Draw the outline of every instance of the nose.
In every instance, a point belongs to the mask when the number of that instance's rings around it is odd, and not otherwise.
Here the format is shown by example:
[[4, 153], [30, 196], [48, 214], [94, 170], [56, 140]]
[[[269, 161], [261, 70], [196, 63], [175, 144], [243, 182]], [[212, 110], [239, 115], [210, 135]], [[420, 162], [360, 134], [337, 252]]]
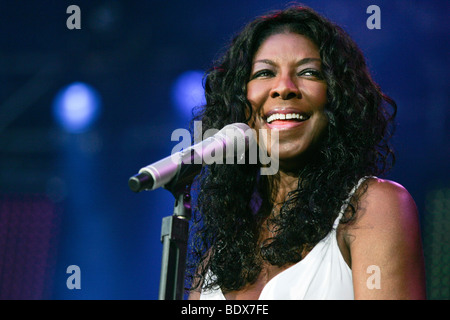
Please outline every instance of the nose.
[[295, 98], [299, 98], [301, 97], [301, 93], [297, 85], [289, 75], [284, 75], [283, 77], [282, 75], [271, 90], [270, 94], [271, 98], [278, 98], [278, 97], [284, 100], [287, 100]]

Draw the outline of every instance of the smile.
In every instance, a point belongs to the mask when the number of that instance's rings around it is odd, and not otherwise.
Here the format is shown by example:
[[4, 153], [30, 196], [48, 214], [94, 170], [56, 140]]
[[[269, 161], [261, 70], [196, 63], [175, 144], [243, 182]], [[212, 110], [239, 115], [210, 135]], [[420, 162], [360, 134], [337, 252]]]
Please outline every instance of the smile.
[[298, 121], [300, 122], [305, 121], [309, 119], [309, 116], [305, 115], [306, 114], [292, 113], [285, 114], [281, 113], [275, 113], [266, 118], [266, 122], [269, 124], [273, 122], [278, 120], [287, 121]]

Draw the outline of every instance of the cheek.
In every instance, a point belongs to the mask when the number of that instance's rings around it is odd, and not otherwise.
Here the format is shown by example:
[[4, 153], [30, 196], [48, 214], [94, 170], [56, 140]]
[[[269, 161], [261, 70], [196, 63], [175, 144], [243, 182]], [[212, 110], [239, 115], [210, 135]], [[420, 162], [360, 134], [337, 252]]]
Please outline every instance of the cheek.
[[[263, 102], [261, 91], [258, 87], [258, 86], [253, 84], [249, 84], [248, 86], [247, 84], [247, 99], [250, 103], [252, 108], [252, 116], [249, 121], [249, 126], [255, 129], [261, 128], [261, 124], [258, 115]], [[247, 119], [249, 115], [249, 114], [247, 109], [246, 114]]]
[[327, 89], [326, 85], [319, 87], [315, 90], [312, 103], [311, 104], [313, 105], [317, 115], [317, 121], [315, 125], [315, 139], [321, 139], [328, 125], [328, 117], [325, 111], [325, 107], [327, 103]]
[[325, 112], [321, 113], [319, 118], [317, 121], [315, 129], [315, 135], [314, 135], [316, 140], [321, 140], [323, 137], [326, 131], [326, 129], [328, 125], [328, 119], [325, 113], [323, 113]]
[[254, 97], [256, 92], [255, 88], [257, 86], [253, 83], [255, 82], [251, 82], [247, 84], [246, 91], [247, 99], [250, 101], [255, 98]]
[[314, 82], [309, 85], [310, 86], [305, 87], [304, 92], [304, 98], [308, 97], [309, 103], [310, 105], [316, 109], [323, 110], [327, 102], [327, 87], [326, 83], [322, 82]]
[[254, 82], [253, 82], [247, 85], [247, 99], [251, 104], [254, 112], [258, 113], [258, 112], [263, 105], [265, 101], [267, 98], [267, 87], [260, 83]]

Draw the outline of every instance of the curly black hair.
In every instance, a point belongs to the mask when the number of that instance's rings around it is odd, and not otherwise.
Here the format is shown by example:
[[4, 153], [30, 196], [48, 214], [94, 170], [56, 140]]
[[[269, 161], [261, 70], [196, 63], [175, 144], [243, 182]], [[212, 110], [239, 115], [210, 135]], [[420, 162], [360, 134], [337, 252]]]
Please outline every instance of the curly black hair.
[[[383, 175], [392, 167], [395, 157], [389, 142], [394, 128], [394, 119], [397, 108], [395, 102], [381, 91], [370, 75], [363, 54], [355, 43], [344, 30], [309, 8], [302, 6], [292, 6], [284, 10], [278, 11], [259, 17], [247, 25], [232, 41], [227, 51], [206, 74], [205, 89], [206, 103], [193, 120], [201, 120], [203, 131], [213, 128], [219, 129], [228, 124], [238, 122], [249, 122], [252, 112], [246, 90], [250, 75], [253, 57], [263, 41], [271, 35], [284, 32], [295, 32], [308, 38], [319, 47], [323, 76], [327, 84], [327, 103], [324, 109], [329, 120], [326, 132], [313, 159], [298, 171], [299, 182], [298, 188], [289, 193], [276, 216], [271, 215], [274, 202], [271, 196], [276, 185], [270, 178], [259, 174], [260, 164], [214, 164], [204, 167], [193, 186], [196, 197], [192, 221], [190, 250], [187, 273], [188, 284], [191, 288], [219, 286], [224, 292], [240, 289], [257, 279], [263, 262], [279, 266], [295, 263], [301, 260], [303, 251], [314, 246], [329, 233], [338, 214], [350, 191], [361, 177]], [[274, 227], [275, 236], [262, 242], [260, 236], [263, 222], [269, 218]], [[350, 204], [342, 224], [354, 219], [358, 199]], [[208, 271], [215, 276], [204, 282]]]

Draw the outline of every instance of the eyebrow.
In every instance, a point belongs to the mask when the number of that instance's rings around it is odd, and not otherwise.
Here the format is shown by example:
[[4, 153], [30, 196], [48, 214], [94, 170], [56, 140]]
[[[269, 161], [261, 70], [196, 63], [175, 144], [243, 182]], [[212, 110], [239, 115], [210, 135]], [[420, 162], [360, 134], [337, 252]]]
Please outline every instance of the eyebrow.
[[[307, 63], [317, 61], [321, 62], [321, 59], [317, 58], [304, 58], [302, 59], [296, 63], [296, 66], [300, 66]], [[276, 66], [276, 63], [273, 61], [269, 59], [260, 59], [262, 60], [257, 60], [253, 62], [253, 65], [257, 63], [263, 63], [268, 64], [274, 66]]]

